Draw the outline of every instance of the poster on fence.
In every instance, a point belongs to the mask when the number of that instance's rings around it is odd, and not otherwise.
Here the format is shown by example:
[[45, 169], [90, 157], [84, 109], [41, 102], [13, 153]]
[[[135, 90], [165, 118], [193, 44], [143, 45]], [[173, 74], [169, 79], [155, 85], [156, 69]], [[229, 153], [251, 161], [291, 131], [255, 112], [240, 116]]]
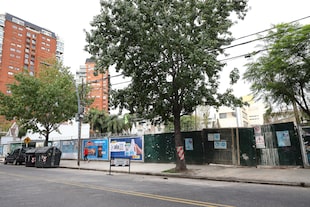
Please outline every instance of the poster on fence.
[[284, 147], [291, 146], [290, 138], [289, 133], [290, 132], [286, 130], [284, 131], [276, 131], [276, 135], [278, 143], [279, 148], [280, 147]]
[[193, 150], [193, 139], [191, 138], [185, 138], [185, 150]]
[[219, 141], [220, 139], [220, 133], [209, 133], [208, 136], [208, 141]]
[[128, 138], [110, 138], [110, 154], [111, 158], [129, 158], [132, 160], [137, 160], [142, 161], [143, 159], [143, 141], [142, 137], [130, 137]]
[[77, 159], [78, 145], [78, 140], [62, 140], [58, 143], [57, 144], [62, 152], [62, 156], [61, 157], [65, 159]]
[[93, 160], [108, 160], [109, 156], [108, 145], [108, 139], [106, 138], [102, 138], [104, 139], [99, 139], [83, 140], [83, 150], [81, 151], [84, 151], [84, 148], [87, 147], [88, 149], [88, 159]]
[[227, 149], [227, 142], [223, 140], [221, 141], [214, 141], [214, 149]]
[[263, 135], [256, 135], [255, 137], [256, 147], [257, 149], [261, 149], [265, 148], [265, 140]]
[[258, 126], [254, 126], [254, 134], [260, 135], [262, 133], [261, 128], [261, 126], [257, 125]]

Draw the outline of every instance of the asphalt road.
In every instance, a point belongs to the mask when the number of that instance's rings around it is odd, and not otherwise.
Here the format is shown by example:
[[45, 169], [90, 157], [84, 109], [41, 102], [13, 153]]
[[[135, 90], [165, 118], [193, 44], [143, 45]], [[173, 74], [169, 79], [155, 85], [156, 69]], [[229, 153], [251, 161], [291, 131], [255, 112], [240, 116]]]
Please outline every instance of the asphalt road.
[[107, 173], [96, 171], [77, 170], [58, 168], [37, 168], [0, 164], [0, 206], [3, 207], [71, 207], [128, 207], [179, 207], [202, 206], [219, 207], [242, 206], [242, 207], [269, 206], [281, 207], [286, 206], [306, 207], [310, 206], [310, 188], [279, 186], [223, 182], [162, 177], [127, 174], [116, 174], [108, 175]]

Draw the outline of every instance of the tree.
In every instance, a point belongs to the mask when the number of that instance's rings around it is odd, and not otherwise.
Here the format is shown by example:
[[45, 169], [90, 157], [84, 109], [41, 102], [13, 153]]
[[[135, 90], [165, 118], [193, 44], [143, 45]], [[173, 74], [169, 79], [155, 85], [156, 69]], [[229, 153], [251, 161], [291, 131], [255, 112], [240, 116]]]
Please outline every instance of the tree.
[[247, 64], [247, 70], [243, 77], [252, 84], [251, 89], [257, 98], [264, 99], [264, 101], [271, 107], [275, 104], [280, 105], [284, 104], [292, 106], [295, 104], [310, 118], [310, 95], [309, 97], [310, 88], [310, 25], [302, 26], [298, 24], [280, 24], [275, 26], [276, 31], [270, 31], [269, 33], [265, 38], [265, 44], [262, 51], [267, 50], [257, 60]]
[[[200, 118], [196, 116], [192, 115], [183, 115], [185, 116], [181, 116], [180, 121], [181, 129], [184, 129], [181, 131], [192, 131], [196, 130], [197, 122], [201, 121], [200, 120]], [[165, 131], [169, 132], [174, 131], [174, 126], [173, 122], [168, 122], [167, 126], [166, 124], [165, 127]]]
[[8, 120], [17, 120], [21, 127], [25, 129], [31, 129], [45, 137], [44, 147], [48, 145], [49, 135], [52, 131], [57, 131], [61, 123], [70, 119], [74, 116], [77, 111], [77, 100], [73, 77], [69, 72], [69, 70], [60, 63], [54, 60], [55, 61], [49, 61], [44, 64], [41, 64], [40, 71], [37, 77], [31, 76], [27, 72], [16, 74], [15, 77], [16, 82], [9, 85], [11, 91], [11, 95], [7, 95], [0, 93], [1, 98], [0, 101], [0, 114], [5, 115]]
[[88, 112], [85, 117], [85, 121], [89, 123], [90, 123], [91, 133], [91, 135], [95, 135], [95, 132], [99, 132], [100, 134], [107, 133], [118, 134], [130, 131], [132, 127], [132, 118], [129, 114], [125, 114], [123, 118], [118, 117], [120, 116], [114, 115], [110, 115], [106, 112], [103, 110], [101, 111], [97, 109], [93, 108], [91, 108]]
[[109, 116], [106, 111], [102, 110], [101, 111], [95, 108], [91, 108], [87, 113], [85, 118], [84, 120], [90, 124], [91, 135], [95, 135], [97, 131], [98, 132], [101, 134], [106, 133], [107, 131], [107, 125], [109, 118]]
[[113, 134], [119, 135], [119, 134], [123, 132], [124, 128], [124, 126], [125, 124], [123, 119], [118, 117], [117, 115], [110, 115], [107, 125], [107, 131], [112, 133]]
[[[142, 0], [116, 0], [114, 1], [101, 1], [101, 14], [95, 16], [91, 24], [93, 28], [90, 32], [86, 32], [87, 44], [85, 48], [96, 60], [96, 69], [101, 72], [106, 68], [113, 66], [125, 76], [131, 77], [132, 82], [127, 88], [114, 91], [113, 105], [128, 109], [131, 113], [135, 113], [144, 118], [151, 118], [160, 116], [163, 120], [173, 119], [175, 132], [175, 147], [185, 147], [181, 135], [180, 118], [183, 113], [190, 113], [198, 105], [208, 105], [217, 106], [241, 103], [240, 99], [236, 99], [232, 94], [231, 88], [222, 94], [218, 93], [219, 80], [219, 73], [224, 65], [217, 60], [217, 56], [223, 53], [222, 46], [229, 45], [232, 40], [231, 35], [228, 30], [233, 24], [230, 18], [232, 14], [237, 14], [237, 18], [243, 18], [247, 9], [247, 0], [195, 0], [186, 0], [182, 1], [176, 0], [162, 1]], [[185, 161], [176, 156], [176, 171], [187, 170]], [[236, 72], [231, 77], [236, 78]]]

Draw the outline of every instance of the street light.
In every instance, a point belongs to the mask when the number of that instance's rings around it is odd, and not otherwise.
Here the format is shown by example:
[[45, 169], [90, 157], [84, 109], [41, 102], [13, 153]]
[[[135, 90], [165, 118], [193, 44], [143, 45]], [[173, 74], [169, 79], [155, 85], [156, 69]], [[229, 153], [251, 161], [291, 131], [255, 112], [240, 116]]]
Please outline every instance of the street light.
[[[82, 113], [81, 102], [78, 89], [78, 85], [76, 84], [75, 83], [76, 88], [76, 92], [78, 105], [78, 115], [77, 113], [78, 119], [78, 123], [79, 121], [78, 128], [78, 152], [77, 165], [80, 166], [80, 161], [81, 155], [80, 157], [81, 149], [81, 133], [82, 117]], [[83, 90], [83, 78], [82, 80], [82, 92]]]
[[[82, 98], [83, 101], [83, 98], [84, 97], [80, 97], [78, 88], [78, 84], [75, 84], [76, 88], [77, 101], [78, 107], [78, 111], [77, 118], [79, 123], [78, 126], [78, 152], [77, 165], [80, 166], [81, 154], [81, 130], [83, 118], [84, 109], [82, 108], [84, 107], [82, 103], [81, 102], [81, 98]], [[110, 76], [108, 75], [109, 76], [101, 79], [100, 79], [88, 82], [86, 82], [86, 86], [89, 84], [93, 83], [97, 83], [100, 81], [102, 81], [108, 78], [110, 81]], [[84, 91], [84, 79], [82, 78], [81, 88], [81, 92], [82, 96], [83, 96]], [[103, 91], [103, 88], [102, 89]]]

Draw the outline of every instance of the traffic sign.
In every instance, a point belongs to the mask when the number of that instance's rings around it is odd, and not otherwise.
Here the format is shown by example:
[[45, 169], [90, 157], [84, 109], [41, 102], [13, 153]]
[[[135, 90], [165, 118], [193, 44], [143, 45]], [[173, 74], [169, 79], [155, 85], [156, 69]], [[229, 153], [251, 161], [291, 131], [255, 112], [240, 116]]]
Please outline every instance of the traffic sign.
[[31, 142], [31, 139], [28, 137], [27, 136], [24, 140], [24, 143], [29, 144], [27, 143]]

